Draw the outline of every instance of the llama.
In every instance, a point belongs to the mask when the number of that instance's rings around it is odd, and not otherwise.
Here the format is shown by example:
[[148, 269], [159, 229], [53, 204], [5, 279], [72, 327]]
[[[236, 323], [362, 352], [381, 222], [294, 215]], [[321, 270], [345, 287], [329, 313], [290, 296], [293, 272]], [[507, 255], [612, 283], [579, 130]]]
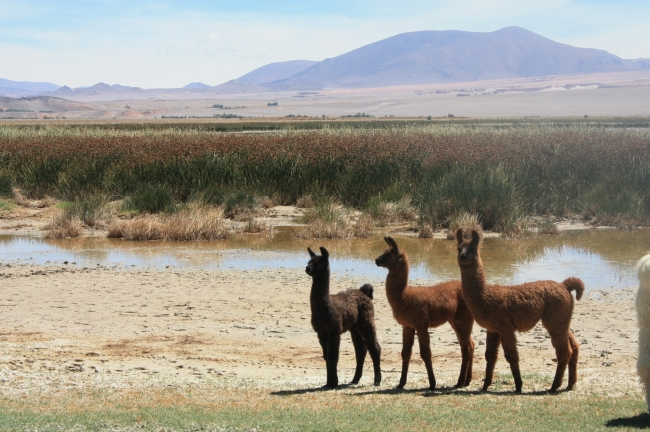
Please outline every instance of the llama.
[[456, 334], [461, 350], [462, 360], [460, 373], [456, 387], [467, 387], [472, 379], [473, 354], [475, 345], [471, 335], [474, 320], [462, 297], [461, 281], [452, 281], [426, 287], [408, 286], [409, 270], [409, 261], [406, 252], [400, 248], [392, 237], [383, 238], [390, 247], [376, 259], [376, 265], [387, 268], [386, 293], [396, 321], [403, 327], [402, 370], [398, 388], [403, 388], [406, 384], [409, 365], [416, 331], [420, 348], [420, 354], [425, 364], [431, 389], [435, 389], [436, 382], [432, 367], [432, 356], [428, 330], [449, 322]]
[[381, 379], [380, 359], [381, 349], [377, 339], [374, 319], [373, 288], [370, 284], [365, 284], [359, 289], [352, 289], [333, 295], [329, 294], [330, 277], [329, 254], [325, 247], [320, 247], [321, 256], [316, 255], [309, 247], [310, 260], [306, 268], [306, 273], [313, 278], [310, 299], [312, 316], [311, 321], [313, 328], [317, 333], [320, 344], [322, 348], [327, 370], [327, 387], [334, 389], [338, 387], [337, 365], [339, 357], [341, 334], [350, 331], [355, 351], [357, 365], [352, 384], [357, 384], [362, 376], [363, 366], [368, 350], [374, 366], [374, 386], [380, 385]]
[[580, 299], [584, 291], [584, 284], [580, 279], [572, 277], [560, 283], [552, 281], [539, 281], [512, 286], [490, 285], [486, 284], [484, 270], [479, 251], [480, 235], [472, 229], [472, 239], [464, 239], [462, 229], [458, 229], [456, 236], [458, 244], [458, 263], [460, 267], [463, 297], [476, 322], [487, 330], [486, 349], [486, 370], [483, 391], [487, 391], [492, 382], [494, 369], [498, 354], [499, 344], [503, 347], [505, 357], [509, 364], [514, 378], [516, 392], [521, 394], [522, 382], [519, 367], [519, 358], [515, 332], [525, 332], [531, 330], [540, 320], [549, 333], [557, 358], [557, 369], [550, 391], [555, 392], [561, 386], [564, 373], [568, 363], [569, 369], [568, 391], [572, 389], [577, 380], [577, 369], [579, 345], [570, 329], [574, 301], [570, 291], [576, 291], [576, 299]]
[[636, 307], [639, 330], [639, 335], [638, 339], [639, 351], [637, 362], [637, 372], [640, 378], [645, 395], [646, 402], [650, 410], [650, 255], [646, 255], [637, 262], [637, 270], [639, 282], [639, 287], [637, 292], [635, 305]]

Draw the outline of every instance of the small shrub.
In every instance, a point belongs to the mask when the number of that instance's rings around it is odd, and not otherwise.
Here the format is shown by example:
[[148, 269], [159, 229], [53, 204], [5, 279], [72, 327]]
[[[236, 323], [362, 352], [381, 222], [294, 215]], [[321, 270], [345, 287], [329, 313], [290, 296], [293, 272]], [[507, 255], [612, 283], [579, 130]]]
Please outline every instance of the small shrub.
[[389, 201], [382, 197], [371, 198], [368, 203], [366, 209], [371, 216], [378, 221], [381, 226], [385, 226], [387, 224], [413, 220], [417, 217], [415, 209], [412, 205], [412, 201], [410, 196], [404, 196], [395, 201]]
[[153, 186], [146, 185], [140, 187], [129, 197], [125, 199], [124, 206], [125, 210], [133, 210], [151, 214], [163, 212], [172, 213], [175, 209], [174, 199], [169, 189], [161, 185]]
[[64, 211], [60, 211], [54, 216], [52, 222], [44, 227], [46, 231], [45, 236], [46, 239], [61, 239], [73, 237], [78, 237], [82, 231], [82, 222], [78, 217], [71, 215]]
[[323, 201], [308, 211], [301, 217], [300, 221], [309, 225], [297, 231], [293, 236], [297, 238], [314, 239], [320, 238], [335, 239], [364, 238], [372, 236], [373, 219], [370, 215], [362, 214], [358, 219], [356, 224], [351, 224], [349, 216], [349, 212], [341, 206], [331, 201]]
[[529, 228], [527, 219], [523, 217], [518, 217], [520, 218], [509, 219], [502, 225], [497, 226], [495, 230], [501, 233], [504, 238], [521, 238], [530, 236], [532, 233]]
[[424, 238], [428, 239], [429, 238], [433, 238], [434, 231], [432, 227], [429, 225], [423, 225], [419, 228], [418, 233], [418, 238]]
[[76, 217], [84, 224], [89, 227], [96, 228], [104, 224], [110, 217], [107, 200], [102, 196], [95, 196], [89, 199], [77, 202], [66, 203], [66, 205], [62, 206], [65, 213], [70, 217]]
[[108, 238], [122, 238], [126, 240], [142, 241], [147, 240], [160, 240], [164, 238], [164, 228], [162, 223], [153, 215], [143, 215], [133, 219], [125, 221], [115, 221], [109, 224]]
[[259, 198], [258, 201], [259, 205], [264, 208], [267, 209], [274, 208], [275, 204], [274, 200], [266, 196]]
[[375, 224], [373, 219], [371, 215], [365, 214], [361, 214], [352, 228], [354, 238], [368, 238], [372, 236], [372, 230]]

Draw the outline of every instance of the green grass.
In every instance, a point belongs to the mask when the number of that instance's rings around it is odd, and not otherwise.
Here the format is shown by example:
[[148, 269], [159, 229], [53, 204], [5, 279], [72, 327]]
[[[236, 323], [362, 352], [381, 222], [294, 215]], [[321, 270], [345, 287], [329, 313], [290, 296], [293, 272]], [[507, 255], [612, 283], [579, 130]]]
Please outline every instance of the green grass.
[[281, 391], [260, 388], [234, 389], [216, 387], [202, 392], [174, 390], [126, 390], [112, 393], [99, 391], [70, 393], [38, 399], [0, 400], [0, 418], [3, 430], [36, 430], [40, 431], [125, 429], [142, 430], [270, 430], [311, 431], [334, 430], [351, 431], [406, 430], [565, 431], [604, 430], [614, 427], [618, 430], [650, 426], [647, 408], [639, 394], [622, 395], [563, 393], [552, 395], [541, 393], [517, 395], [505, 392], [483, 394], [475, 391], [441, 391], [376, 389], [370, 386], [334, 391], [324, 391], [310, 387]]

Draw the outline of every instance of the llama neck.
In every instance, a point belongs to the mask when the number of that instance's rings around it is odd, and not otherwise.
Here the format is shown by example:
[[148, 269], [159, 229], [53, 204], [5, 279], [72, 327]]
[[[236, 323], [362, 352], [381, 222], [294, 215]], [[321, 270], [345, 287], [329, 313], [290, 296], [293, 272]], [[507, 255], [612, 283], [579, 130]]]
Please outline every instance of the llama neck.
[[469, 299], [482, 296], [486, 289], [486, 280], [483, 265], [480, 256], [477, 256], [475, 263], [469, 266], [460, 266], [463, 295]]
[[321, 308], [330, 304], [330, 300], [330, 273], [329, 269], [323, 274], [312, 278], [313, 279], [310, 297], [310, 302], [313, 309], [314, 307]]
[[389, 269], [386, 281], [386, 291], [388, 300], [391, 305], [396, 305], [402, 302], [402, 298], [405, 290], [407, 288], [409, 277], [409, 264], [408, 259], [405, 255], [395, 266]]

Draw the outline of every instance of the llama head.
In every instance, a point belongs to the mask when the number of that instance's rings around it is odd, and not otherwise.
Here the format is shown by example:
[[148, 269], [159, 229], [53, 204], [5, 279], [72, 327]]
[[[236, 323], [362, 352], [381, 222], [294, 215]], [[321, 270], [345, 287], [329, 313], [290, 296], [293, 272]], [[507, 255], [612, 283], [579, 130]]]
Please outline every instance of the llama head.
[[318, 255], [315, 253], [308, 247], [308, 251], [310, 256], [310, 259], [306, 268], [306, 273], [311, 276], [315, 277], [323, 274], [329, 270], [329, 253], [324, 247], [320, 247], [321, 255]]
[[458, 244], [458, 253], [457, 258], [460, 266], [467, 266], [475, 264], [479, 256], [479, 246], [481, 238], [479, 233], [473, 229], [471, 239], [465, 239], [463, 236], [463, 232], [462, 228], [459, 228], [456, 233], [456, 237]]
[[396, 242], [392, 237], [388, 236], [383, 238], [389, 246], [383, 254], [376, 258], [375, 262], [377, 266], [384, 267], [390, 269], [396, 265], [405, 258], [406, 255], [404, 251], [398, 246]]

